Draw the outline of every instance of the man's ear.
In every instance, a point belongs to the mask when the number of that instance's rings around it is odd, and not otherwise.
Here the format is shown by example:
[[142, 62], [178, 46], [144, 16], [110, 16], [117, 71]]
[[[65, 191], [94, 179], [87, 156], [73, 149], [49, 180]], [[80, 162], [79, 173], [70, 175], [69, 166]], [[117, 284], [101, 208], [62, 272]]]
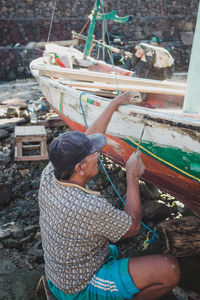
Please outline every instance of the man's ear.
[[82, 176], [84, 176], [85, 172], [85, 167], [83, 162], [80, 162], [76, 164], [74, 168], [76, 174]]

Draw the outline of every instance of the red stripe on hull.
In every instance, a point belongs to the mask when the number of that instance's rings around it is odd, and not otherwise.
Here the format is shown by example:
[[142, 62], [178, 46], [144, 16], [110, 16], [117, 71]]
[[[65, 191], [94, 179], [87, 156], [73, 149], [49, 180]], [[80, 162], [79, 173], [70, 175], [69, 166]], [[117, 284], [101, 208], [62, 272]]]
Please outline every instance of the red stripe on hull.
[[[148, 182], [156, 186], [162, 190], [169, 193], [185, 204], [189, 209], [193, 210], [193, 212], [200, 216], [200, 187], [199, 183], [176, 172], [165, 165], [147, 155], [142, 152], [142, 159], [144, 163], [146, 169], [144, 174], [142, 178]], [[108, 140], [108, 144], [104, 147], [102, 152], [119, 164], [125, 166], [126, 162], [135, 149], [127, 143], [122, 139], [106, 135]], [[59, 115], [70, 128], [74, 130], [85, 132], [86, 127], [78, 123], [71, 120], [56, 110]]]

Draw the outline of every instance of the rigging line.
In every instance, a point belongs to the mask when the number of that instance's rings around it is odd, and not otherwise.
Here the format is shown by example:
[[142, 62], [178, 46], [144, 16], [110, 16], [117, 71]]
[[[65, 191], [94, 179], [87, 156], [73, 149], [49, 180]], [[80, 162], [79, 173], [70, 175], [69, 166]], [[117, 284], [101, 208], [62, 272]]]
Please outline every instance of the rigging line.
[[79, 34], [82, 34], [83, 30], [84, 31], [90, 20], [88, 19], [82, 28]]
[[[118, 81], [117, 76], [116, 69], [114, 63], [113, 54], [111, 49], [109, 49], [108, 52], [111, 59], [113, 69], [115, 77], [116, 86], [117, 94], [119, 95], [120, 93]], [[105, 25], [107, 37], [108, 39], [108, 43], [110, 47], [111, 42], [110, 44], [110, 39], [108, 30], [107, 21], [105, 18], [105, 13], [102, 0], [100, 0], [102, 10], [104, 18], [104, 21], [103, 21]]]
[[52, 13], [51, 19], [50, 26], [48, 34], [47, 42], [49, 42], [51, 32], [53, 20], [54, 19], [54, 15], [56, 6], [56, 0], [54, 2], [53, 12]]
[[[110, 177], [103, 163], [103, 162], [99, 156], [98, 155], [98, 159], [106, 175], [114, 190], [117, 195], [125, 207], [125, 201], [119, 193]], [[153, 242], [154, 240], [159, 238], [159, 237], [155, 229], [152, 229], [150, 228], [145, 224], [141, 221], [142, 226], [151, 232], [153, 235], [151, 239], [147, 239], [144, 243], [144, 247], [145, 246], [149, 243]], [[79, 101], [83, 116], [84, 120], [84, 122], [87, 129], [88, 127], [88, 126], [86, 118], [84, 109], [82, 103], [82, 96], [86, 94], [95, 95], [89, 92], [82, 92], [79, 97]], [[142, 133], [141, 137], [143, 135], [143, 131]]]

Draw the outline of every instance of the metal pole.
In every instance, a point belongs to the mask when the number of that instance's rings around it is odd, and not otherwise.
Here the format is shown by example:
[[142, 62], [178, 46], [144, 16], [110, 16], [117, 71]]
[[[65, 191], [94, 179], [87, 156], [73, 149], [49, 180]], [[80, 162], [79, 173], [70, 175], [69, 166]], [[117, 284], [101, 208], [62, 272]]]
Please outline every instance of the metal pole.
[[[102, 23], [102, 43], [105, 43], [106, 29], [106, 23], [105, 19]], [[102, 60], [105, 61], [105, 49], [106, 48], [102, 47]], [[107, 5], [106, 0], [104, 0], [105, 6], [105, 11], [107, 14]], [[104, 11], [103, 12], [104, 14]]]
[[200, 59], [199, 55], [200, 47], [200, 4], [199, 6], [198, 13], [195, 32], [193, 42], [191, 55], [188, 73], [187, 82], [187, 86], [183, 109], [184, 112], [192, 113], [196, 113], [200, 112]]
[[[105, 43], [105, 21], [103, 21], [102, 24], [102, 43]], [[106, 48], [102, 47], [102, 60], [105, 61], [105, 49]]]
[[88, 35], [85, 46], [84, 53], [84, 58], [88, 58], [87, 57], [89, 54], [89, 52], [91, 44], [93, 38], [93, 34], [95, 27], [96, 19], [99, 8], [100, 2], [100, 0], [97, 0], [94, 6], [94, 9], [92, 18], [89, 29]]

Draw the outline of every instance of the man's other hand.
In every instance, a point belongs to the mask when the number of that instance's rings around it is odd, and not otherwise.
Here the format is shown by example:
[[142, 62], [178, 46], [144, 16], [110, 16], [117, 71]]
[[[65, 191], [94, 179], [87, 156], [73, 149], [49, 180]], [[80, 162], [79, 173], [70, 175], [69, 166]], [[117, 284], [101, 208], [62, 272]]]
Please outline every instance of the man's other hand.
[[140, 151], [136, 151], [130, 156], [126, 164], [126, 167], [127, 177], [133, 177], [139, 179], [142, 175], [144, 173], [145, 167], [141, 159], [141, 153]]
[[111, 101], [114, 103], [115, 103], [117, 108], [122, 105], [124, 105], [136, 103], [138, 102], [139, 93], [137, 92], [132, 91], [128, 91], [128, 92], [123, 93], [118, 96]]

